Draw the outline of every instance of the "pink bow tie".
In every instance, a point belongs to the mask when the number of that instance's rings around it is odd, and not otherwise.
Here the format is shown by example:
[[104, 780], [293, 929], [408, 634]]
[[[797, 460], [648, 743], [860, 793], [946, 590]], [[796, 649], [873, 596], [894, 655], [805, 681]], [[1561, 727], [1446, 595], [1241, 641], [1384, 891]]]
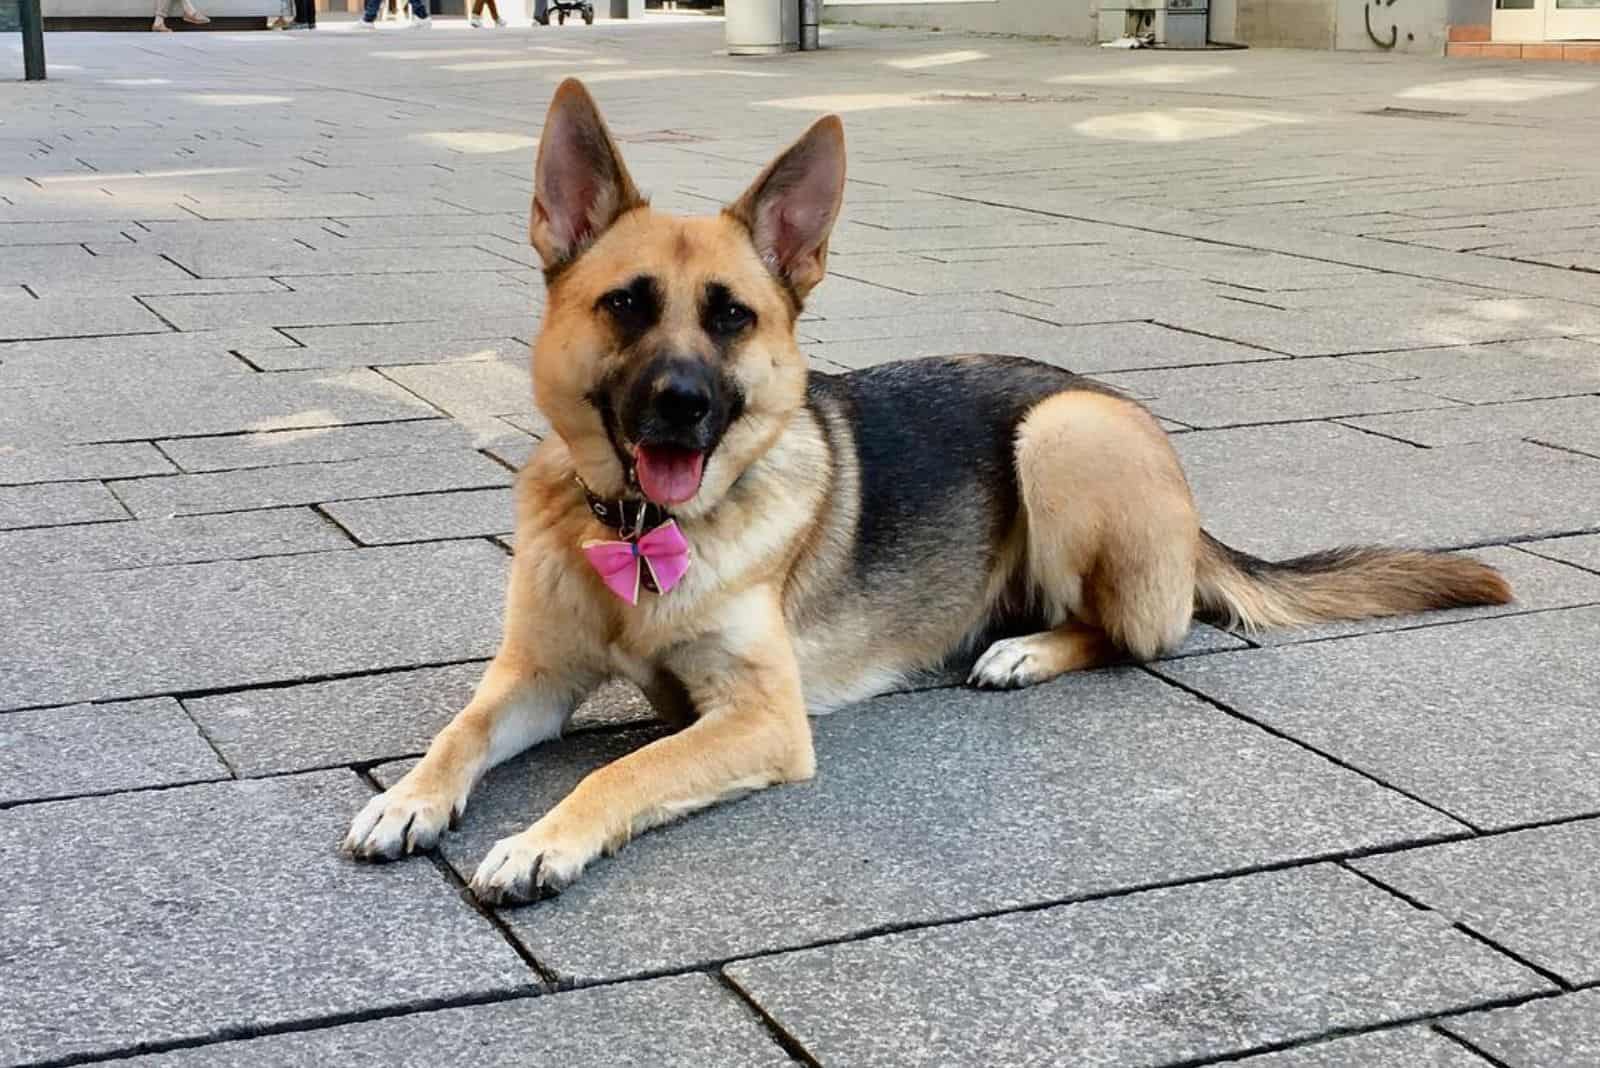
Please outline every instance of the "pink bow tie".
[[610, 590], [630, 605], [637, 605], [643, 571], [647, 568], [654, 590], [665, 594], [681, 580], [689, 565], [689, 546], [674, 520], [670, 520], [635, 539], [619, 541], [587, 541], [581, 544], [582, 552]]

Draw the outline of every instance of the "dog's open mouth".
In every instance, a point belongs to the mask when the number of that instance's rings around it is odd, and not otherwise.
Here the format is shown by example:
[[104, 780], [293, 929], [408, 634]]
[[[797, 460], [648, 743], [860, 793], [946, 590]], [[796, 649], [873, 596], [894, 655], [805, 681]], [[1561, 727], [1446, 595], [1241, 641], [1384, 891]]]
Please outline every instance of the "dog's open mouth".
[[657, 504], [668, 507], [684, 503], [696, 495], [702, 479], [706, 455], [703, 451], [665, 444], [641, 445], [637, 449], [635, 460], [635, 472], [640, 488], [646, 497]]

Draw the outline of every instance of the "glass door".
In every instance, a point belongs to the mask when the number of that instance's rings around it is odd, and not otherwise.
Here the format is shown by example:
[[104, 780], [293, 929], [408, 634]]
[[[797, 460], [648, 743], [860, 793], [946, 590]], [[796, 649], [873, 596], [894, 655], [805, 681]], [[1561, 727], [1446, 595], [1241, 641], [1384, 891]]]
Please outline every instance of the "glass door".
[[1544, 32], [1545, 40], [1600, 40], [1600, 0], [1540, 0], [1547, 5]]
[[1498, 42], [1523, 42], [1589, 40], [1600, 40], [1600, 0], [1496, 0], [1492, 18], [1492, 40]]

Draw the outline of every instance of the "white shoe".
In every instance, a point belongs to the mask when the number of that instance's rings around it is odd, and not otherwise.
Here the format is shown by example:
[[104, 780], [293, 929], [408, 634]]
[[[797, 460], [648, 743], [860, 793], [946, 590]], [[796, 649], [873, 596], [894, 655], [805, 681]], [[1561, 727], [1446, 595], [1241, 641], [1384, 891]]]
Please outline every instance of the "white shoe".
[[469, 26], [473, 28], [483, 28], [483, 24], [482, 19], [478, 16], [471, 16], [469, 19]]
[[504, 28], [509, 24], [503, 19], [499, 18], [495, 18], [494, 23], [495, 27], [500, 28]]
[[355, 25], [357, 29], [370, 30], [377, 30], [376, 21], [370, 21], [363, 19], [359, 19]]
[[418, 19], [414, 18], [409, 27], [411, 29], [432, 29], [432, 19], [429, 17]]

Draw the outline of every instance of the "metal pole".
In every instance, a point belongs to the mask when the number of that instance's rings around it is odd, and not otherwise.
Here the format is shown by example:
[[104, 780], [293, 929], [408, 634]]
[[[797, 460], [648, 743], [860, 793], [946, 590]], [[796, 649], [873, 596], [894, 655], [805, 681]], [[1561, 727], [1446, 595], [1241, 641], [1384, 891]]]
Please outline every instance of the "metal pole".
[[819, 27], [822, 4], [822, 0], [800, 0], [801, 9], [800, 28], [800, 49], [804, 51], [809, 50], [817, 50], [819, 46]]
[[30, 81], [46, 79], [46, 64], [43, 38], [40, 0], [19, 0], [20, 27], [23, 44], [25, 79]]

